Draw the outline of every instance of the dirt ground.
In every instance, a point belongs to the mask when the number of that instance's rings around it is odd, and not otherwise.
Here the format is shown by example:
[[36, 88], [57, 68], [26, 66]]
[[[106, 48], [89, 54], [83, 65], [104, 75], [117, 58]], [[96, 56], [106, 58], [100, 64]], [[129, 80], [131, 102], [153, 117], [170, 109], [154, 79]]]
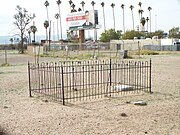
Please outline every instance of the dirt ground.
[[[26, 55], [12, 54], [8, 56], [8, 63], [11, 65], [7, 67], [0, 66], [0, 135], [4, 134], [11, 135], [79, 135], [92, 135], [97, 134], [106, 135], [142, 135], [146, 134], [151, 135], [180, 135], [180, 55], [178, 54], [151, 56], [143, 56], [142, 59], [152, 59], [152, 94], [144, 93], [133, 95], [126, 95], [114, 98], [109, 98], [107, 97], [99, 99], [69, 104], [65, 106], [60, 103], [51, 101], [45, 102], [39, 98], [29, 97], [28, 88], [27, 61], [34, 61], [34, 57]], [[140, 100], [146, 102], [147, 106], [139, 106], [132, 104], [127, 104], [127, 102], [134, 102]], [[42, 61], [47, 61], [52, 60], [57, 61], [60, 59], [46, 58], [41, 58]], [[0, 64], [4, 63], [4, 57], [1, 53], [0, 58]]]

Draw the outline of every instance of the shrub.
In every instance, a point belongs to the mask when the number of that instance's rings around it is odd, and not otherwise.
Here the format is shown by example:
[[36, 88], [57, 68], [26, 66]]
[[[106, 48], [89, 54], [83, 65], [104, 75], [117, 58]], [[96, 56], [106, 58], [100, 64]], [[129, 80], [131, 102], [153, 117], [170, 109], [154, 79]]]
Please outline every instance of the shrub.
[[[140, 55], [159, 55], [159, 52], [154, 51], [150, 50], [140, 50]], [[139, 55], [139, 52], [135, 53], [138, 55]]]

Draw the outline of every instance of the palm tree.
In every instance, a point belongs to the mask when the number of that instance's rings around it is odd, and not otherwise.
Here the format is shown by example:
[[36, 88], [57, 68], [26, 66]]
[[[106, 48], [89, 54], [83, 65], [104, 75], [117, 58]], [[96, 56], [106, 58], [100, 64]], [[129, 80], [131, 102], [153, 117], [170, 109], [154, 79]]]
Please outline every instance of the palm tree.
[[124, 6], [126, 5], [122, 4], [121, 7], [123, 11], [123, 28], [125, 34], [125, 21], [124, 10]]
[[143, 16], [141, 19], [142, 29], [143, 32], [144, 30], [144, 26], [146, 22], [146, 20]]
[[103, 2], [102, 1], [101, 5], [103, 9], [103, 14], [104, 26], [104, 31], [106, 31], [105, 16], [105, 12], [104, 9], [105, 3]]
[[14, 40], [13, 39], [13, 38], [9, 38], [11, 39], [9, 40], [11, 43], [12, 45]]
[[78, 8], [78, 12], [82, 11], [82, 9], [80, 8]]
[[49, 2], [46, 0], [44, 4], [46, 7], [47, 15], [47, 19], [49, 23], [49, 19], [48, 10]]
[[141, 10], [142, 3], [140, 1], [138, 4]]
[[148, 27], [149, 17], [146, 18], [147, 26], [147, 33], [148, 31]]
[[134, 31], [134, 19], [133, 10], [134, 6], [132, 5], [130, 5], [131, 12], [132, 16], [133, 28]]
[[141, 17], [142, 19], [141, 9], [142, 3], [140, 1], [138, 4], [140, 8], [138, 11], [139, 15], [139, 21], [140, 25], [139, 23], [139, 29], [141, 29]]
[[50, 44], [51, 32], [51, 27], [49, 17], [48, 10], [49, 2], [46, 0], [44, 4], [46, 8], [47, 14], [47, 18], [49, 25], [49, 47], [50, 49]]
[[71, 13], [71, 5], [73, 4], [72, 0], [69, 0], [70, 10]]
[[71, 14], [73, 12], [77, 12], [77, 10], [75, 8], [75, 4], [74, 3], [70, 6], [72, 7]]
[[141, 28], [142, 30], [141, 26], [142, 22], [141, 24], [142, 14], [144, 11], [141, 9], [138, 10], [139, 15], [140, 25], [139, 26], [139, 30]]
[[[97, 38], [97, 34], [96, 27], [94, 30], [94, 39], [96, 42]], [[92, 0], [91, 4], [93, 8], [93, 14], [95, 15], [94, 5], [97, 4], [93, 1]], [[93, 26], [94, 24], [94, 28], [95, 26], [95, 20]]]
[[28, 31], [29, 39], [29, 44], [31, 44], [31, 29], [29, 27]]
[[59, 31], [58, 24], [58, 20], [60, 15], [57, 13], [55, 15], [55, 19], [57, 19], [57, 37], [59, 41]]
[[115, 4], [113, 3], [111, 4], [113, 15], [114, 27], [114, 31], [115, 29], [115, 19], [114, 10]]
[[93, 1], [92, 0], [91, 4], [93, 8], [93, 12], [94, 10], [94, 5], [97, 4]]
[[48, 40], [48, 33], [47, 29], [49, 26], [49, 22], [46, 20], [45, 19], [44, 26], [46, 30], [46, 40]]
[[141, 9], [140, 12], [141, 17], [142, 19], [142, 15], [144, 11]]
[[[62, 26], [61, 13], [60, 7], [61, 3], [61, 0], [58, 0], [56, 1], [58, 6], [59, 12], [60, 25], [61, 38], [62, 41]], [[58, 33], [59, 35], [59, 32]], [[59, 41], [59, 38], [58, 39]]]
[[140, 22], [141, 18], [141, 9], [138, 10], [139, 18], [139, 31], [141, 26], [141, 20]]
[[150, 6], [148, 7], [149, 13], [150, 25], [150, 33], [151, 31], [151, 12], [152, 8]]
[[35, 34], [37, 31], [37, 27], [34, 25], [33, 25], [30, 27], [32, 32], [34, 36], [34, 43], [35, 41]]
[[82, 9], [84, 12], [84, 7], [85, 3], [83, 0], [80, 4], [82, 5]]

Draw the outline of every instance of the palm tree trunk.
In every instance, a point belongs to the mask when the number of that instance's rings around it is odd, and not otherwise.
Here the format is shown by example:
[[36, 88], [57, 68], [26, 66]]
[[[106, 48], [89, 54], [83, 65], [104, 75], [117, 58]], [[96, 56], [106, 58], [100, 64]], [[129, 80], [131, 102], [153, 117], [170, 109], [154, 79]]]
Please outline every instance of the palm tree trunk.
[[[97, 33], [95, 25], [96, 25], [95, 22], [95, 20], [94, 21], [94, 25], [93, 23], [94, 27], [93, 25], [94, 29], [94, 41], [98, 40], [97, 39]], [[93, 9], [94, 19], [95, 19], [95, 12], [94, 7], [93, 5]]]
[[58, 18], [57, 20], [57, 38], [59, 41], [59, 33], [58, 22]]
[[[49, 19], [48, 8], [46, 6], [47, 15], [47, 19], [49, 24]], [[47, 29], [46, 30], [47, 32]], [[48, 34], [47, 33], [47, 35], [48, 35]], [[48, 37], [47, 38], [48, 40]]]
[[113, 16], [114, 26], [114, 31], [115, 29], [115, 17], [114, 12], [114, 8], [112, 8], [113, 12]]
[[48, 32], [46, 27], [46, 42], [48, 39]]
[[106, 27], [105, 20], [105, 15], [104, 6], [103, 9], [103, 14], [104, 26], [104, 31], [106, 31]]
[[34, 44], [35, 42], [35, 33], [33, 33], [34, 35]]
[[49, 27], [49, 50], [50, 52], [50, 47], [51, 35], [51, 22], [50, 20]]
[[48, 12], [48, 8], [46, 6], [47, 15], [48, 23], [49, 21], [49, 17]]
[[150, 34], [151, 32], [151, 12], [149, 11], [150, 23]]
[[137, 31], [140, 31], [141, 27], [141, 16], [139, 12], [139, 30]]
[[61, 18], [61, 14], [60, 5], [58, 6], [59, 8], [59, 12], [60, 24], [60, 31], [61, 33], [60, 32], [61, 38], [62, 41], [62, 25]]
[[20, 52], [21, 53], [23, 54], [24, 52], [24, 37], [23, 39], [24, 35], [22, 31], [21, 34], [21, 46], [20, 49], [21, 47]]
[[134, 29], [134, 19], [133, 10], [131, 10], [132, 14], [132, 18], [133, 26], [133, 31]]
[[31, 35], [29, 33], [29, 46], [31, 43]]
[[124, 9], [123, 10], [123, 28], [125, 34], [125, 20]]

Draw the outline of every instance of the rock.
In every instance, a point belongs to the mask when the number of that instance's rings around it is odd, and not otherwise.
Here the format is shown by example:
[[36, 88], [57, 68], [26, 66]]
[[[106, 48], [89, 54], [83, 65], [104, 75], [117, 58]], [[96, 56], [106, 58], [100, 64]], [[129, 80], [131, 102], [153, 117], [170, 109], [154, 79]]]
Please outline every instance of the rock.
[[122, 118], [123, 117], [127, 117], [127, 114], [125, 113], [121, 113]]
[[148, 104], [146, 102], [142, 101], [137, 101], [133, 103], [135, 104], [134, 105], [146, 106]]
[[45, 102], [49, 102], [48, 101], [47, 99], [45, 99], [41, 101]]
[[131, 101], [127, 101], [124, 103], [129, 104], [131, 103]]
[[9, 107], [5, 106], [4, 105], [4, 109], [7, 109]]

